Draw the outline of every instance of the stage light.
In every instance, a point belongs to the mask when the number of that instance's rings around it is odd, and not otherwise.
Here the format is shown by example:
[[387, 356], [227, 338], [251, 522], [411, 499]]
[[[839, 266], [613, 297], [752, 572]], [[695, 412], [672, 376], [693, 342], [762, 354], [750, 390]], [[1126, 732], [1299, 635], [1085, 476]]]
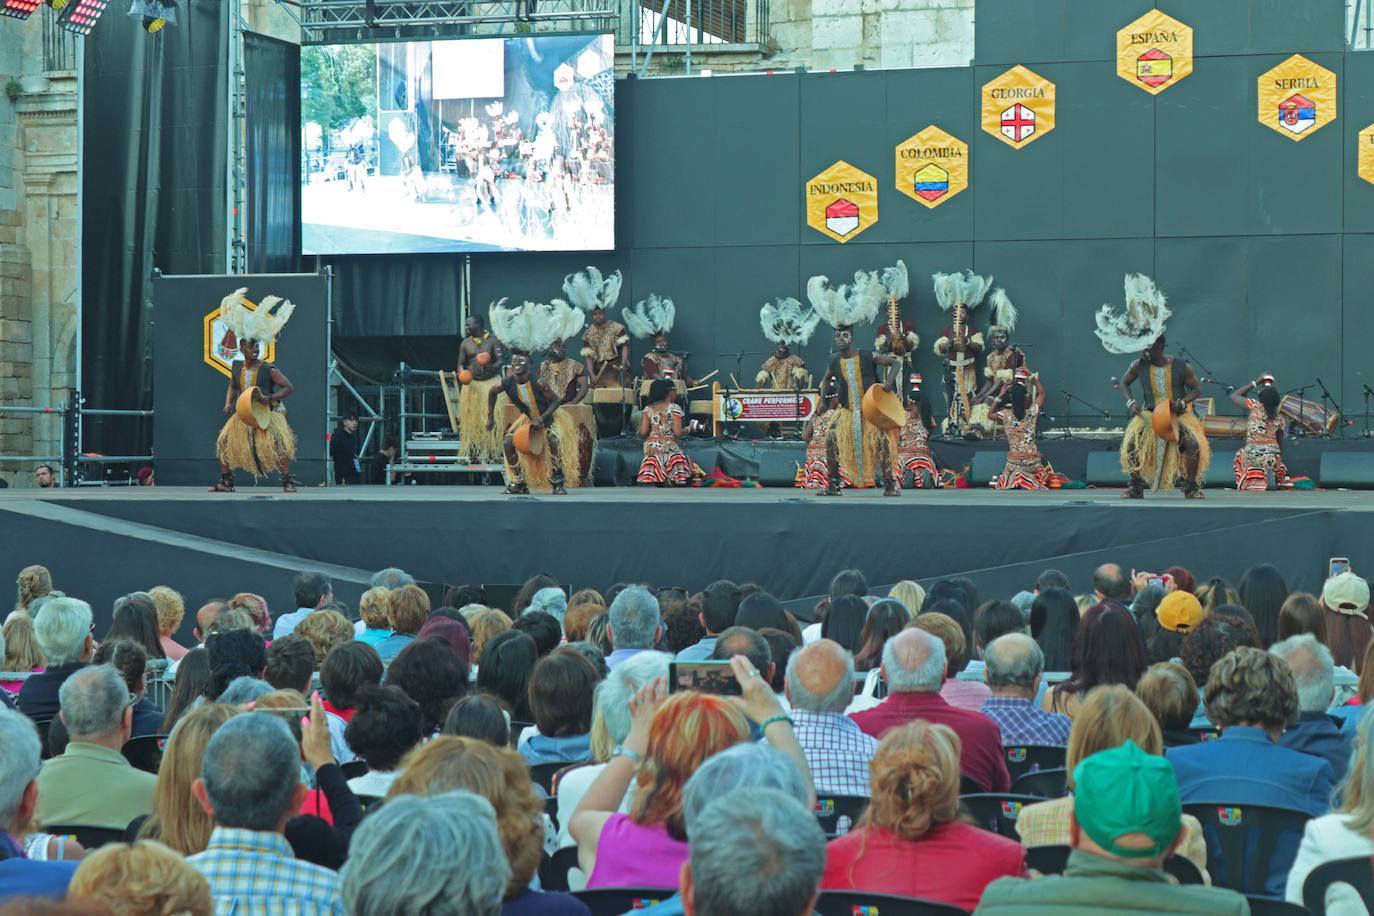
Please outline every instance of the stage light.
[[132, 18], [141, 19], [143, 27], [148, 33], [155, 34], [168, 25], [177, 25], [175, 0], [133, 0], [127, 14]]
[[22, 20], [26, 20], [41, 4], [40, 0], [4, 0], [0, 5], [0, 15], [6, 16]]
[[70, 32], [84, 36], [89, 35], [107, 5], [108, 0], [71, 0], [64, 5], [59, 15], [59, 23], [60, 27]]

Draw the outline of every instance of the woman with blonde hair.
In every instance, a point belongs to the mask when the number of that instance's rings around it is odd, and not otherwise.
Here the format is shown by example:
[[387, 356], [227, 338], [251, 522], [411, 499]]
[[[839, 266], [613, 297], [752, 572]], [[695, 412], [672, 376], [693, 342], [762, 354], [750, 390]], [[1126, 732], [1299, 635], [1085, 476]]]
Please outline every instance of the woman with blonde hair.
[[473, 614], [469, 619], [471, 630], [471, 647], [472, 671], [475, 676], [485, 646], [495, 635], [511, 628], [512, 622], [509, 616], [499, 609], [487, 608]]
[[252, 621], [257, 630], [266, 637], [271, 638], [273, 627], [272, 619], [268, 605], [265, 598], [257, 594], [244, 592], [236, 594], [227, 602], [227, 608], [245, 612]]
[[328, 608], [315, 611], [298, 624], [294, 632], [306, 638], [311, 644], [315, 653], [315, 670], [319, 671], [326, 657], [332, 649], [353, 639], [353, 627], [349, 620], [337, 611]]
[[912, 617], [920, 614], [926, 595], [924, 588], [918, 583], [913, 580], [903, 580], [893, 585], [890, 590], [888, 597], [895, 599], [904, 605]]
[[[45, 669], [46, 661], [34, 635], [34, 620], [25, 614], [13, 614], [4, 624], [0, 632], [0, 641], [3, 645], [3, 660], [0, 670], [19, 673], [25, 672], [38, 673]], [[0, 688], [17, 694], [24, 681], [0, 681]]]
[[182, 595], [170, 587], [160, 585], [149, 589], [148, 594], [152, 599], [155, 607], [160, 643], [167, 658], [172, 661], [178, 661], [186, 655], [189, 650], [175, 641], [174, 636], [185, 615], [185, 604]]
[[918, 720], [886, 732], [870, 764], [871, 803], [853, 830], [829, 843], [821, 890], [859, 891], [935, 900], [973, 911], [988, 883], [1001, 877], [1026, 877], [1025, 850], [1015, 842], [961, 821], [959, 797], [961, 741], [950, 727]]
[[51, 574], [46, 567], [39, 565], [31, 565], [22, 569], [17, 578], [17, 600], [12, 614], [27, 614], [30, 606], [34, 599], [47, 595], [54, 589]]
[[388, 598], [390, 590], [383, 587], [373, 587], [364, 592], [359, 601], [359, 608], [362, 630], [355, 624], [354, 629], [356, 640], [374, 646], [392, 635], [388, 615]]
[[527, 765], [517, 752], [473, 738], [445, 736], [433, 739], [418, 748], [405, 761], [404, 768], [387, 793], [388, 800], [405, 795], [435, 795], [458, 789], [470, 791], [488, 800], [495, 811], [499, 837], [512, 873], [503, 896], [508, 906], [529, 913], [576, 912], [576, 903], [565, 895], [535, 891], [529, 887], [542, 857], [544, 836], [542, 801], [536, 796]]
[[157, 840], [183, 855], [190, 855], [204, 851], [213, 827], [213, 820], [192, 795], [192, 785], [199, 777], [205, 749], [214, 733], [226, 722], [240, 711], [234, 707], [215, 703], [205, 703], [182, 715], [168, 739], [154, 789], [154, 811], [136, 832], [140, 840]]
[[409, 584], [391, 590], [387, 597], [387, 614], [391, 635], [373, 645], [385, 665], [389, 663], [407, 646], [416, 640], [432, 609], [427, 593], [417, 585]]
[[[1066, 755], [1067, 784], [1070, 791], [1074, 788], [1073, 773], [1079, 762], [1095, 753], [1117, 747], [1131, 740], [1148, 754], [1163, 755], [1163, 740], [1161, 728], [1153, 713], [1128, 687], [1120, 684], [1097, 686], [1086, 694], [1074, 714]], [[1031, 848], [1044, 845], [1069, 845], [1073, 800], [1071, 796], [1033, 804], [1023, 808], [1016, 822], [1016, 828], [1024, 846]], [[1207, 852], [1201, 826], [1194, 816], [1183, 814], [1185, 836], [1176, 853], [1190, 860], [1210, 884], [1206, 869]]]
[[101, 903], [115, 916], [161, 916], [165, 914], [196, 916], [212, 916], [214, 909], [208, 881], [196, 868], [167, 846], [153, 841], [141, 840], [132, 844], [118, 843], [105, 846], [88, 854], [74, 873], [67, 892], [67, 900], [87, 900]]

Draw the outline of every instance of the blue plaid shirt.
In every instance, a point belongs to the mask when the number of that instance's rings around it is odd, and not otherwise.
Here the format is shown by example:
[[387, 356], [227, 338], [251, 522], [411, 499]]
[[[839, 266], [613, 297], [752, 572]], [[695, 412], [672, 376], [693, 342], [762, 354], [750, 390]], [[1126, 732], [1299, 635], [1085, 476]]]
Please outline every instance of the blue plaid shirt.
[[864, 733], [854, 721], [842, 713], [823, 713], [793, 708], [790, 714], [795, 735], [805, 755], [818, 795], [870, 796], [870, 764], [879, 744], [878, 740]]
[[209, 884], [217, 916], [344, 916], [340, 877], [331, 870], [295, 859], [291, 847], [281, 834], [236, 828], [214, 827], [206, 851], [188, 857], [188, 861], [205, 876]]
[[1030, 700], [1019, 697], [998, 697], [994, 696], [984, 702], [979, 711], [994, 721], [1000, 728], [1003, 746], [1036, 745], [1067, 745], [1071, 722], [1068, 716], [1056, 713], [1048, 713], [1035, 707]]

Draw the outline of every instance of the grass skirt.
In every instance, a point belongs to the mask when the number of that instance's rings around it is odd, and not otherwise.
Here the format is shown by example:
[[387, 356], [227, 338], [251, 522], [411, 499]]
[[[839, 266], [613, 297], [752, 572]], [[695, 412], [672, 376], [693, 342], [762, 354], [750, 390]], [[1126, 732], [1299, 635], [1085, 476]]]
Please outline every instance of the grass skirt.
[[856, 453], [853, 429], [853, 413], [849, 408], [840, 407], [835, 410], [835, 418], [830, 427], [829, 435], [834, 437], [839, 465], [852, 479], [856, 488], [872, 488], [876, 479], [892, 472], [891, 467], [883, 474], [879, 474], [879, 466], [885, 449], [890, 461], [897, 453], [896, 429], [889, 433], [866, 421], [862, 421], [862, 437], [861, 450]]
[[[1178, 443], [1171, 443], [1155, 435], [1149, 416], [1142, 414], [1133, 418], [1127, 428], [1120, 449], [1120, 461], [1123, 472], [1128, 475], [1139, 475], [1152, 490], [1172, 490], [1179, 478], [1184, 476], [1182, 458]], [[1198, 482], [1204, 478], [1211, 456], [1210, 446], [1200, 420], [1189, 410], [1177, 416], [1181, 434], [1185, 429], [1197, 443], [1199, 449]]]
[[[487, 431], [489, 395], [492, 389], [500, 386], [500, 377], [475, 381], [461, 386], [459, 396], [459, 431], [463, 450], [472, 461], [489, 462], [499, 460], [502, 453], [501, 441], [504, 435], [498, 425]], [[498, 402], [498, 411], [495, 416], [501, 416]]]
[[257, 430], [244, 423], [235, 415], [229, 417], [217, 437], [216, 451], [219, 461], [231, 468], [246, 471], [258, 478], [272, 471], [279, 471], [283, 461], [295, 459], [296, 437], [287, 422], [283, 408], [271, 410], [268, 430]]
[[[578, 430], [572, 418], [561, 409], [555, 412], [547, 432], [546, 446], [542, 454], [535, 456], [517, 452], [521, 477], [531, 491], [547, 492], [552, 490], [553, 457], [552, 450], [556, 444], [565, 479], [565, 485], [569, 487], [582, 487], [582, 470], [578, 452]], [[507, 436], [529, 423], [528, 418], [522, 416], [505, 431]], [[517, 478], [508, 462], [503, 461], [508, 482]]]

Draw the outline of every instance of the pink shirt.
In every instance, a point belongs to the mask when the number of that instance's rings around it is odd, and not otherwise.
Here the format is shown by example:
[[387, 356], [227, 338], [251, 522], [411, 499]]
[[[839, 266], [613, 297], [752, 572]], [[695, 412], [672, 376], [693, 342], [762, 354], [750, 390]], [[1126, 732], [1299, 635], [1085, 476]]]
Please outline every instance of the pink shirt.
[[991, 697], [991, 690], [985, 682], [954, 679], [950, 679], [945, 682], [940, 691], [940, 696], [949, 704], [956, 707], [973, 711], [980, 711], [983, 703]]
[[167, 658], [172, 661], [179, 661], [187, 654], [189, 650], [182, 646], [169, 636], [163, 635], [160, 639], [161, 646]]
[[[23, 680], [17, 680], [15, 681], [8, 681], [0, 682], [0, 689], [3, 689], [13, 694], [17, 694], [24, 682]], [[32, 669], [31, 673], [42, 673], [45, 669], [42, 667], [36, 667]]]
[[587, 889], [605, 887], [678, 888], [681, 867], [689, 858], [688, 843], [670, 838], [664, 825], [644, 826], [636, 823], [627, 815], [618, 813], [611, 816], [602, 829], [597, 845], [595, 865], [586, 885]]

